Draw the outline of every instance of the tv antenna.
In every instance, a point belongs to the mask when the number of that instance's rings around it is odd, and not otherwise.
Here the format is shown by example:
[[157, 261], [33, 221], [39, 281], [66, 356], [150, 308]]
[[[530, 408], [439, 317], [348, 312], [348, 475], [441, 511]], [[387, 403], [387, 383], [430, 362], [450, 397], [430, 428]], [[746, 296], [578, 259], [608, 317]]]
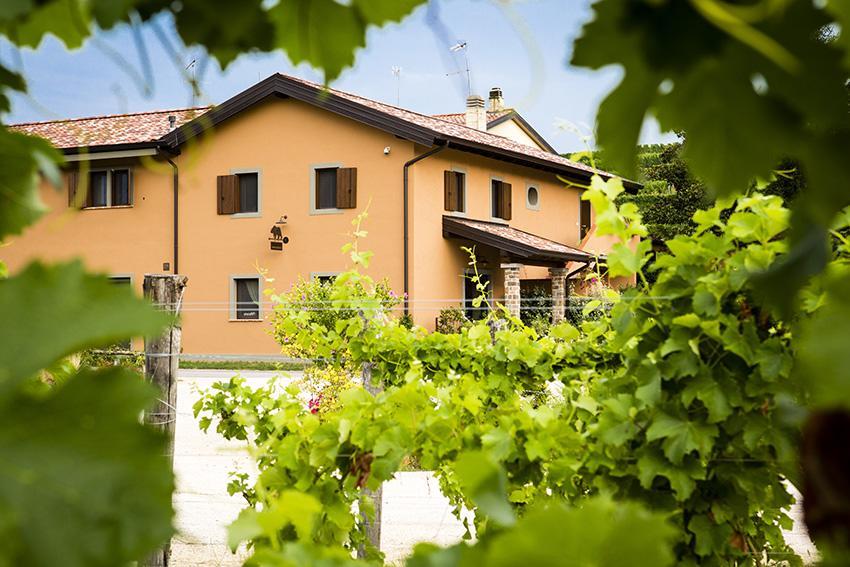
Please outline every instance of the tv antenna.
[[447, 73], [446, 76], [456, 75], [465, 72], [467, 80], [467, 96], [471, 96], [471, 82], [468, 55], [468, 42], [461, 40], [450, 48], [450, 51], [454, 53], [463, 52], [465, 64], [465, 69], [459, 70], [451, 73]]
[[400, 106], [400, 77], [402, 68], [398, 66], [393, 66], [391, 70], [396, 79], [397, 97], [396, 106]]
[[197, 90], [196, 75], [196, 66], [197, 60], [193, 58], [185, 68], [186, 73], [191, 76], [192, 102], [191, 106], [193, 107], [196, 106], [196, 94]]

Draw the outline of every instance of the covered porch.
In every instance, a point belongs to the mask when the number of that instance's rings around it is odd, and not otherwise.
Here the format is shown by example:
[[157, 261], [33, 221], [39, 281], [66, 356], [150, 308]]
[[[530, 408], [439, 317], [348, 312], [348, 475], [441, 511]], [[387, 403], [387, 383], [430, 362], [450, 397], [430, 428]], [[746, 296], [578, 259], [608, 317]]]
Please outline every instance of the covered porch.
[[496, 222], [491, 222], [452, 216], [443, 216], [442, 225], [443, 237], [465, 241], [498, 255], [500, 267], [503, 271], [505, 306], [512, 316], [519, 317], [523, 303], [521, 295], [521, 271], [528, 266], [548, 268], [548, 277], [551, 283], [551, 323], [558, 323], [564, 320], [568, 289], [567, 280], [569, 276], [591, 266], [597, 260], [594, 255], [552, 240]]

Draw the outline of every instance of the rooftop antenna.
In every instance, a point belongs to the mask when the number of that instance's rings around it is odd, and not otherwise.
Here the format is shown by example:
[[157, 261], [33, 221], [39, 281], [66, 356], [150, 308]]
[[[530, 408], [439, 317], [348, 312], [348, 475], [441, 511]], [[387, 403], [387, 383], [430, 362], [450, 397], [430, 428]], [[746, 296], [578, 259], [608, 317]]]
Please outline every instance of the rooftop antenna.
[[397, 97], [396, 106], [400, 106], [400, 76], [402, 68], [398, 66], [392, 66], [392, 74], [396, 77]]
[[191, 106], [194, 107], [196, 106], [196, 94], [197, 90], [196, 77], [196, 65], [197, 61], [193, 58], [189, 64], [184, 69], [191, 74], [192, 103]]
[[471, 96], [471, 82], [468, 55], [468, 42], [461, 40], [449, 49], [454, 53], [462, 51], [465, 59], [465, 70], [459, 70], [455, 72], [446, 74], [446, 76], [459, 74], [465, 71], [467, 79], [467, 96]]

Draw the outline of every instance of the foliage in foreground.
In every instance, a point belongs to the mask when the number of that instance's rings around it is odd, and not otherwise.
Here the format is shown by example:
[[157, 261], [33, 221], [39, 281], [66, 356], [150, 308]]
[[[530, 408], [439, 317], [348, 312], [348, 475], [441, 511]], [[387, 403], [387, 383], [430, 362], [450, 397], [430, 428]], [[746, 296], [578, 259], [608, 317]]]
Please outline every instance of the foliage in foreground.
[[[336, 320], [333, 334], [319, 325], [308, 328], [284, 314], [277, 322], [279, 333], [295, 343], [369, 367], [383, 390], [374, 395], [359, 387], [341, 394], [339, 409], [318, 416], [310, 413], [297, 388], [254, 395], [221, 383], [196, 408], [221, 434], [253, 441], [261, 476], [248, 490], [251, 505], [238, 524], [279, 505], [281, 495], [293, 491], [309, 496], [317, 511], [311, 529], [286, 527], [248, 534], [260, 558], [293, 543], [348, 553], [366, 544], [355, 505], [368, 506], [362, 492], [390, 479], [409, 456], [436, 474], [456, 513], [472, 508], [480, 548], [439, 551], [428, 560], [421, 549], [413, 564], [444, 560], [451, 565], [487, 556], [487, 547], [512, 537], [531, 510], [571, 503], [581, 509], [598, 494], [663, 515], [672, 536], [667, 548], [678, 564], [713, 564], [795, 558], [783, 541], [780, 529], [791, 525], [783, 509], [793, 502], [782, 481], [796, 478], [795, 444], [798, 430], [788, 411], [800, 389], [790, 378], [793, 351], [788, 327], [770, 311], [753, 291], [751, 278], [784, 254], [788, 215], [779, 198], [756, 195], [722, 203], [696, 215], [697, 234], [670, 241], [671, 254], [658, 259], [656, 284], [625, 292], [607, 317], [583, 322], [580, 329], [562, 323], [542, 337], [516, 320], [499, 329], [492, 317], [449, 335], [406, 329], [383, 316], [379, 302], [363, 303], [353, 317]], [[600, 231], [628, 238], [643, 230], [633, 209], [618, 214], [614, 201], [623, 187], [616, 180], [605, 183], [596, 178], [587, 193], [597, 210]], [[612, 271], [640, 269], [647, 252], [624, 247], [613, 253]], [[352, 280], [368, 288], [369, 280], [355, 269], [339, 277], [332, 292], [342, 302]]]

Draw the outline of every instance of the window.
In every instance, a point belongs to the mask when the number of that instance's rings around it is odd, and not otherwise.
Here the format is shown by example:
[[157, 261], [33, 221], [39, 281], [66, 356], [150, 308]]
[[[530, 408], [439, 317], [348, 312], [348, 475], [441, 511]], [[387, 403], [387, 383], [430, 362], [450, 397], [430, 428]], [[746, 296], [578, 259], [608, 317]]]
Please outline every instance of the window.
[[93, 171], [89, 173], [89, 194], [86, 207], [104, 207], [109, 206], [108, 195], [108, 176], [106, 171]]
[[316, 209], [333, 209], [337, 208], [336, 193], [337, 195], [337, 172], [338, 168], [324, 168], [320, 169], [316, 169]]
[[[474, 321], [482, 319], [486, 316], [489, 309], [488, 303], [482, 302], [477, 308], [474, 304], [474, 300], [480, 295], [475, 282], [471, 281], [475, 272], [467, 271], [464, 276], [464, 282], [463, 295], [464, 303], [463, 307], [465, 316], [470, 320]], [[486, 285], [486, 293], [489, 302], [492, 293], [491, 286], [492, 286], [490, 274], [486, 272], [479, 271], [479, 278], [481, 283]]]
[[79, 187], [79, 172], [71, 172], [68, 177], [69, 199], [69, 206], [81, 206], [85, 208], [94, 208], [132, 206], [132, 176], [130, 168], [117, 168], [115, 169], [99, 169], [89, 171], [85, 197], [80, 196], [80, 202], [78, 202], [77, 191]]
[[589, 231], [591, 227], [591, 205], [589, 201], [585, 200], [580, 200], [580, 239], [583, 239]]
[[511, 184], [495, 179], [491, 180], [491, 217], [506, 220], [511, 220]]
[[356, 208], [357, 168], [345, 168], [334, 165], [313, 167], [311, 195], [311, 212], [315, 213], [328, 212], [335, 212], [341, 209], [347, 209]]
[[526, 191], [526, 207], [531, 210], [540, 210], [540, 194], [539, 190], [536, 186], [528, 185]]
[[465, 173], [458, 171], [448, 170], [444, 172], [444, 208], [446, 211], [465, 212]]
[[238, 320], [260, 320], [260, 288], [259, 277], [232, 277], [231, 299], [232, 303], [231, 310], [231, 318]]
[[238, 213], [259, 213], [259, 174], [256, 172], [236, 173], [239, 183], [239, 204]]
[[130, 173], [128, 169], [117, 169], [111, 171], [111, 206], [130, 206]]

